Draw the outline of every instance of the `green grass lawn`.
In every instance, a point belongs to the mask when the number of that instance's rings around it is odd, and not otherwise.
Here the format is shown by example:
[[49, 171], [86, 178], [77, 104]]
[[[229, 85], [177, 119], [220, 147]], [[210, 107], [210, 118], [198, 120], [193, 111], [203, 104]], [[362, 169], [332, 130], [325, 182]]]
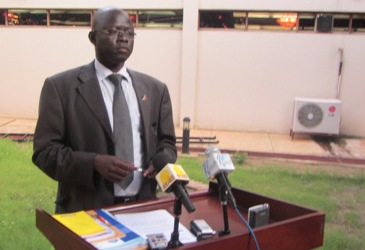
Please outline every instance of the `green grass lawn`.
[[[325, 212], [326, 216], [325, 220], [325, 234], [324, 245], [320, 249], [338, 250], [351, 249], [365, 249], [365, 168], [355, 168], [343, 166], [335, 166], [331, 167], [313, 164], [268, 160], [252, 160], [248, 159], [244, 164], [235, 164], [236, 169], [228, 176], [232, 186], [258, 193], [308, 207]], [[188, 174], [190, 178], [198, 181], [207, 182], [201, 168], [201, 163], [205, 158], [183, 158], [178, 160]]]
[[[365, 249], [365, 169], [360, 169], [353, 171], [343, 171], [343, 166], [338, 172], [303, 164], [283, 162], [269, 160], [265, 161], [254, 161], [249, 158], [242, 164], [235, 164], [236, 170], [228, 176], [233, 186], [277, 198], [326, 212], [325, 237], [324, 246], [320, 249]], [[31, 161], [32, 143], [15, 143], [5, 139], [0, 139], [0, 250], [17, 249], [53, 249], [50, 243], [38, 230], [35, 225], [35, 208], [39, 206], [51, 214], [54, 210], [54, 199], [56, 195], [56, 183], [40, 171]], [[178, 163], [182, 165], [191, 179], [207, 183], [200, 165], [205, 158], [195, 157], [179, 157]]]
[[1, 138], [0, 143], [0, 238], [0, 249], [8, 250], [25, 249], [53, 249], [51, 245], [35, 226], [35, 207], [43, 207], [47, 212], [54, 213], [54, 208], [53, 202], [56, 194], [56, 182], [53, 181], [44, 174], [35, 166], [31, 163], [32, 143], [24, 143], [18, 144]]

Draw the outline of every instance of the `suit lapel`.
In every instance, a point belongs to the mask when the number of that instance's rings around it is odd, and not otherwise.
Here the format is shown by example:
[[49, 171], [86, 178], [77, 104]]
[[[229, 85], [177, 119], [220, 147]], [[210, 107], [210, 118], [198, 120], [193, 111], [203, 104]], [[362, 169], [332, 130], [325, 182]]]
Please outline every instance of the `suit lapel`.
[[[152, 98], [149, 86], [148, 85], [144, 79], [138, 74], [131, 70], [128, 70], [129, 75], [130, 74], [136, 94], [141, 114], [143, 125], [145, 138], [149, 138], [149, 134], [150, 114], [151, 104]], [[148, 143], [147, 141], [146, 144]]]
[[79, 78], [82, 83], [78, 88], [79, 93], [83, 98], [104, 129], [107, 133], [111, 140], [113, 138], [112, 131], [109, 120], [104, 101], [100, 88], [96, 73], [94, 66], [94, 61], [84, 67], [80, 73]]

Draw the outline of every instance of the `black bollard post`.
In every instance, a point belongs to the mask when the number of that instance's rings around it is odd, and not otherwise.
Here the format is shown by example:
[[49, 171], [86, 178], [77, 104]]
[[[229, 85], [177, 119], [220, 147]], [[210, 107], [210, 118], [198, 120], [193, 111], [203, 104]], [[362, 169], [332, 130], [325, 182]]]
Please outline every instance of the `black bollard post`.
[[189, 149], [190, 131], [190, 121], [191, 121], [189, 117], [185, 117], [183, 120], [183, 132], [182, 149], [182, 153], [189, 154]]

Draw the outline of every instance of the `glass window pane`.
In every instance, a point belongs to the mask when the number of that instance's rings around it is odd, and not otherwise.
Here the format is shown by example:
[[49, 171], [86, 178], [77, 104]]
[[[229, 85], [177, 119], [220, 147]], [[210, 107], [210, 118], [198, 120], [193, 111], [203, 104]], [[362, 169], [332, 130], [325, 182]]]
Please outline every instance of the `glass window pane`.
[[235, 24], [236, 20], [235, 21], [234, 13], [231, 11], [200, 11], [200, 28], [222, 28], [226, 29], [235, 28]]
[[299, 16], [299, 21], [298, 30], [301, 31], [314, 31], [315, 25], [315, 18], [316, 18], [314, 13], [300, 13]]
[[297, 20], [297, 14], [295, 13], [275, 12], [249, 12], [248, 17], [248, 29], [251, 30], [280, 30], [278, 31], [287, 30], [296, 30]]
[[333, 15], [329, 13], [320, 13], [322, 14], [317, 14], [317, 18], [316, 29], [317, 32], [332, 32], [333, 28]]
[[352, 18], [352, 32], [365, 32], [365, 14], [354, 14]]
[[137, 15], [138, 17], [137, 11], [127, 11], [127, 12], [129, 15], [129, 17], [132, 22], [134, 27], [138, 26], [137, 25]]
[[182, 28], [183, 16], [183, 11], [181, 10], [172, 10], [170, 11], [139, 11], [138, 14], [138, 27], [159, 28]]
[[233, 12], [233, 16], [235, 21], [235, 24], [234, 25], [236, 29], [244, 29], [245, 31], [246, 27], [246, 12]]
[[8, 24], [11, 25], [47, 25], [47, 11], [45, 10], [23, 10], [9, 9], [8, 12]]
[[55, 10], [51, 10], [50, 13], [50, 25], [53, 26], [90, 26], [91, 24], [91, 18], [90, 11], [77, 11]]
[[349, 32], [350, 18], [349, 14], [334, 14], [333, 17], [333, 31], [336, 32]]
[[0, 10], [0, 25], [5, 25], [5, 21], [6, 11], [4, 10]]

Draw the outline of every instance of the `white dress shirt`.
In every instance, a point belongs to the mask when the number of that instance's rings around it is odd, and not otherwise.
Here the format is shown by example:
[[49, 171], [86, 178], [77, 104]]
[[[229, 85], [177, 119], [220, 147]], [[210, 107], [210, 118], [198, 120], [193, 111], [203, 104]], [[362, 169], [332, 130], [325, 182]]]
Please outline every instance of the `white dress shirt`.
[[[109, 75], [114, 73], [124, 75], [123, 79], [121, 83], [131, 118], [133, 139], [134, 165], [139, 168], [142, 167], [143, 161], [143, 147], [141, 139], [141, 132], [142, 128], [141, 117], [139, 109], [138, 102], [132, 81], [127, 71], [125, 66], [118, 72], [113, 72], [100, 63], [96, 58], [95, 61], [95, 65], [96, 73], [104, 100], [109, 119], [112, 128], [113, 130], [113, 108], [114, 84], [107, 79]], [[114, 185], [114, 192], [117, 197], [133, 196], [137, 194], [141, 186], [143, 177], [141, 172], [137, 171], [134, 171], [134, 177], [133, 182], [129, 185], [127, 189], [122, 189], [120, 185], [116, 183]]]

